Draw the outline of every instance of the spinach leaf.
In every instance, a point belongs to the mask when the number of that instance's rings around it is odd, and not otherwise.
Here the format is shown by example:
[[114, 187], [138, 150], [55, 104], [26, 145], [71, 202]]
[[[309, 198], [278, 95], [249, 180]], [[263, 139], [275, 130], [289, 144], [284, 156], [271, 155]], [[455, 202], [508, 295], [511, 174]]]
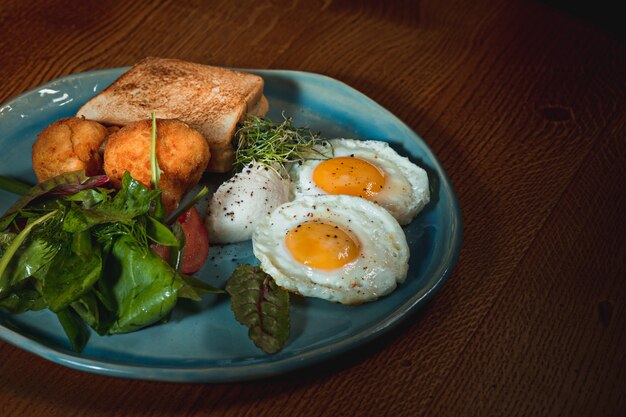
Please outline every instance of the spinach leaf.
[[42, 216], [26, 225], [22, 231], [13, 239], [4, 252], [2, 258], [0, 258], [0, 299], [8, 292], [11, 283], [10, 281], [9, 274], [5, 273], [8, 266], [12, 259], [18, 251], [21, 245], [30, 234], [35, 227], [44, 223], [58, 213], [56, 210]]
[[89, 209], [103, 202], [108, 201], [111, 190], [108, 190], [100, 188], [92, 188], [90, 189], [82, 190], [75, 194], [63, 196], [63, 200], [66, 201], [78, 202], [82, 203], [82, 208]]
[[59, 249], [58, 245], [41, 238], [35, 238], [33, 239], [27, 239], [20, 247], [7, 266], [4, 272], [11, 286], [15, 285], [24, 279], [35, 275], [46, 269], [44, 269], [52, 260]]
[[40, 310], [47, 307], [46, 302], [30, 280], [25, 280], [16, 288], [12, 288], [11, 293], [4, 298], [0, 299], [0, 306], [8, 310], [13, 313], [22, 313], [28, 311], [33, 311]]
[[115, 307], [115, 319], [108, 330], [108, 334], [123, 333], [134, 331], [157, 322], [167, 316], [176, 303], [178, 296], [178, 291], [182, 284], [176, 279], [176, 272], [163, 260], [151, 250], [141, 246], [128, 234], [117, 239], [113, 245], [107, 262], [108, 268], [102, 279], [114, 297]]
[[73, 207], [67, 214], [64, 221], [64, 230], [70, 232], [78, 232], [86, 230], [96, 225], [115, 222], [130, 223], [137, 217], [146, 214], [150, 209], [153, 200], [160, 198], [160, 190], [150, 190], [140, 183], [132, 178], [127, 171], [122, 178], [122, 187], [112, 200], [103, 202], [91, 208], [77, 207]]
[[89, 332], [84, 323], [76, 313], [69, 308], [64, 308], [56, 313], [59, 320], [75, 351], [81, 352], [89, 339]]
[[214, 287], [207, 283], [199, 279], [189, 275], [179, 273], [176, 278], [182, 283], [178, 293], [179, 298], [186, 298], [195, 301], [201, 301], [201, 295], [212, 294], [222, 294], [226, 291]]
[[201, 280], [193, 276], [185, 274], [179, 274], [180, 279], [184, 282], [184, 284], [191, 287], [199, 294], [222, 294], [227, 291], [212, 286], [204, 281]]
[[178, 246], [179, 244], [178, 240], [175, 234], [171, 231], [169, 227], [162, 223], [158, 220], [150, 216], [146, 216], [146, 228], [147, 236], [154, 242], [164, 246]]
[[91, 291], [84, 294], [70, 305], [73, 310], [80, 316], [85, 323], [95, 330], [99, 330], [100, 320], [100, 316], [98, 304], [98, 299], [95, 292]]
[[122, 182], [122, 187], [112, 200], [111, 206], [106, 209], [125, 213], [130, 216], [135, 217], [147, 213], [151, 206], [152, 201], [160, 199], [161, 190], [150, 190], [138, 181], [132, 178], [128, 171], [123, 175]]
[[101, 275], [102, 269], [102, 258], [101, 253], [97, 245], [91, 245], [89, 232], [73, 235], [72, 250], [66, 250], [54, 258], [43, 280], [43, 295], [50, 309], [55, 312], [62, 310], [92, 288]]

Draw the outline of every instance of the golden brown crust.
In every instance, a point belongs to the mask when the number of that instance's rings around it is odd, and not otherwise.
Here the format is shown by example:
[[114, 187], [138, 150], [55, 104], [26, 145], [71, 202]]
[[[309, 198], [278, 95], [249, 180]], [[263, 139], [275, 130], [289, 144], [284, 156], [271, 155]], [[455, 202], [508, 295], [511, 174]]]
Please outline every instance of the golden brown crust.
[[[167, 120], [157, 119], [157, 145], [156, 150], [159, 166], [163, 172], [160, 178], [160, 187], [163, 191], [163, 201], [168, 211], [174, 210], [183, 195], [197, 184], [205, 170], [211, 156], [208, 145], [201, 134], [182, 121], [173, 119]], [[133, 178], [150, 187], [151, 177], [150, 154], [152, 126], [150, 120], [145, 120], [127, 125], [111, 135], [106, 146], [104, 157], [104, 169], [113, 184], [119, 187], [124, 174], [127, 170]]]
[[234, 156], [231, 141], [238, 122], [249, 110], [261, 115], [268, 111], [267, 101], [263, 95], [263, 79], [257, 75], [172, 59], [154, 58], [146, 58], [134, 66], [120, 77], [110, 86], [88, 102], [78, 111], [78, 115], [107, 124], [124, 125], [148, 118], [153, 111], [161, 119], [180, 119], [199, 131], [206, 138], [212, 153], [212, 157], [208, 167], [209, 172], [224, 172], [231, 169]]
[[33, 169], [39, 181], [41, 182], [65, 172], [80, 170], [85, 170], [87, 175], [95, 175], [101, 173], [102, 167], [102, 160], [100, 152], [100, 148], [107, 136], [107, 129], [97, 122], [75, 117], [62, 119], [50, 125], [40, 133], [32, 148], [32, 159]]

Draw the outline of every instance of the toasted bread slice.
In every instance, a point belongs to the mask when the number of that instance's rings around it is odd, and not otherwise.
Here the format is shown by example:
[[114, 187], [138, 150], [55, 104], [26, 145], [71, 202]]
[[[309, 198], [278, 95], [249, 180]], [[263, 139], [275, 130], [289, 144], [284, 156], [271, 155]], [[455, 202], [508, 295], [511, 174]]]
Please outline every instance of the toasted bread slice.
[[179, 119], [201, 132], [210, 146], [211, 159], [207, 168], [208, 172], [225, 172], [231, 169], [234, 158], [234, 150], [232, 141], [238, 122], [248, 113], [263, 115], [268, 111], [268, 103], [263, 94], [264, 79], [256, 75], [223, 68], [192, 63], [174, 59], [146, 58], [135, 65], [112, 84], [80, 108], [77, 115], [103, 123], [122, 126], [136, 121], [148, 119], [153, 111], [161, 119]]

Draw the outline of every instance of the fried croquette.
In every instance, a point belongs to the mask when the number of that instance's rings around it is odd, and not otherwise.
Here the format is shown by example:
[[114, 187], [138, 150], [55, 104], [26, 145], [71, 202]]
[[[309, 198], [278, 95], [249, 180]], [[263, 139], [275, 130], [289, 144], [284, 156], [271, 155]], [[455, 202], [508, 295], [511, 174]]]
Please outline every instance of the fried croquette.
[[[163, 191], [162, 197], [165, 208], [171, 212], [178, 204], [183, 195], [198, 183], [210, 160], [209, 146], [204, 138], [199, 132], [180, 120], [174, 119], [157, 119], [157, 132], [156, 153], [159, 166], [162, 172], [159, 185]], [[150, 186], [151, 178], [150, 152], [151, 144], [152, 124], [150, 120], [144, 120], [127, 125], [111, 135], [108, 140], [104, 155], [104, 171], [114, 185], [119, 187], [124, 174], [127, 170], [132, 177], [146, 186]]]
[[48, 126], [45, 130], [41, 132], [32, 147], [32, 165], [39, 183], [62, 173], [80, 170], [85, 170], [87, 175], [95, 175], [101, 173], [102, 167], [102, 158], [100, 149], [107, 136], [107, 129], [99, 123], [79, 117], [61, 119]]

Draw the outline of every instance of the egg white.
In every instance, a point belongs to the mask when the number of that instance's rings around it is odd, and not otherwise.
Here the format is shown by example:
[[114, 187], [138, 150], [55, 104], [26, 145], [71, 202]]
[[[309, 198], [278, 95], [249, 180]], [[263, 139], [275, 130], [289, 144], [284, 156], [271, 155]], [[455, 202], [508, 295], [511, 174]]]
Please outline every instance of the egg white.
[[210, 200], [207, 212], [206, 223], [211, 243], [232, 243], [244, 241], [250, 239], [259, 221], [270, 214], [277, 207], [291, 199], [291, 190], [290, 182], [281, 178], [277, 172], [266, 166], [256, 162], [249, 165], [220, 186]]
[[[304, 295], [352, 305], [375, 300], [393, 291], [399, 283], [405, 282], [408, 269], [409, 249], [404, 232], [396, 220], [384, 209], [369, 201], [358, 197], [343, 195], [321, 195], [317, 196], [305, 196], [280, 206], [258, 224], [252, 239], [253, 250], [256, 257], [260, 260], [262, 269], [274, 278], [278, 285], [290, 291]], [[331, 270], [316, 269], [302, 264], [295, 260], [284, 243], [287, 232], [298, 225], [310, 221], [331, 222], [346, 230], [358, 240], [360, 247], [360, 254], [356, 259], [340, 268]]]
[[[327, 141], [334, 157], [354, 157], [364, 160], [377, 167], [384, 172], [385, 184], [382, 190], [369, 199], [387, 210], [402, 225], [409, 224], [430, 200], [428, 177], [426, 171], [412, 163], [409, 159], [400, 155], [385, 142], [369, 140], [364, 141], [349, 139], [335, 139]], [[313, 173], [316, 168], [323, 160], [314, 160], [310, 159], [293, 166], [290, 173], [294, 186], [294, 192], [296, 200], [302, 196], [326, 194], [324, 190], [318, 187], [313, 180]], [[323, 152], [328, 155], [328, 150]]]

